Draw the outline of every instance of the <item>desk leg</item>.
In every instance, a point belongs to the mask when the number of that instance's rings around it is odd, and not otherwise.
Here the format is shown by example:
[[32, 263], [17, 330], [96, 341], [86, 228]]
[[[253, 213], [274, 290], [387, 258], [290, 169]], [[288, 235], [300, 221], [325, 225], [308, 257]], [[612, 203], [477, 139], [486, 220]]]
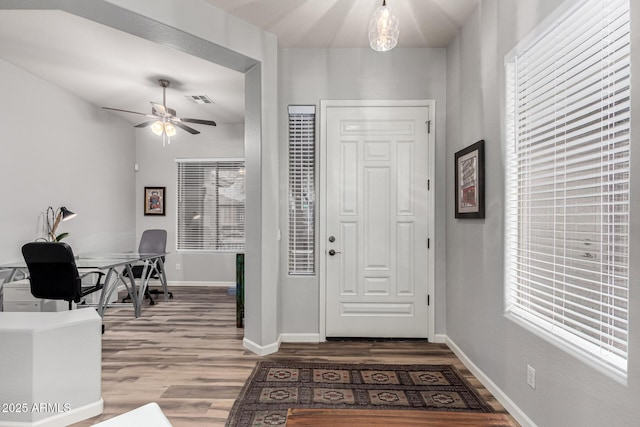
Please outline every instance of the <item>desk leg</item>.
[[153, 266], [150, 260], [145, 260], [143, 270], [141, 276], [140, 286], [138, 288], [138, 310], [139, 316], [141, 312], [141, 308], [144, 301], [144, 298], [146, 294], [150, 277], [153, 271]]
[[160, 269], [159, 274], [160, 272], [160, 280], [163, 288], [164, 294], [164, 302], [168, 302], [169, 298], [169, 294], [166, 276], [165, 271], [164, 264], [161, 258], [157, 258], [157, 263]]
[[[131, 264], [128, 264], [124, 267], [126, 268], [131, 287], [129, 291], [134, 308], [134, 314], [135, 318], [140, 317], [141, 313], [142, 300], [144, 297], [144, 283], [139, 287], [136, 286], [136, 284]], [[145, 276], [147, 268], [146, 262], [143, 271], [143, 277]]]
[[112, 293], [114, 288], [117, 288], [118, 280], [116, 280], [114, 285], [111, 285], [111, 279], [114, 269], [112, 268], [108, 270], [108, 271], [105, 277], [104, 285], [101, 294], [98, 304], [97, 310], [99, 315], [103, 318], [106, 306]]
[[13, 282], [15, 279], [16, 274], [19, 269], [12, 269], [12, 270], [7, 281], [8, 282]]
[[28, 272], [25, 272], [26, 269], [28, 271], [26, 267], [24, 268], [14, 267], [12, 268], [0, 268], [0, 271], [10, 270], [9, 274], [7, 276], [4, 280], [5, 281], [0, 281], [0, 284], [12, 282], [16, 280], [16, 277], [19, 272], [22, 275], [23, 279], [27, 279], [29, 277]]

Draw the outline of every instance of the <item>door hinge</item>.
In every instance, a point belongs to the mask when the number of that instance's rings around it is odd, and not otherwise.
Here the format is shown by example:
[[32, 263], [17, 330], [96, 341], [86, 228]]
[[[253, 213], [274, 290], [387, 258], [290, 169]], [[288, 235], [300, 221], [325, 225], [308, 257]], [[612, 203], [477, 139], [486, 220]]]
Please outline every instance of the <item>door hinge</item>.
[[427, 190], [430, 191], [430, 179], [427, 179]]
[[427, 294], [427, 306], [430, 306], [430, 296], [431, 295]]
[[430, 238], [427, 238], [427, 249], [430, 249]]
[[427, 123], [427, 126], [428, 134], [432, 133], [431, 132], [431, 120], [429, 120], [425, 123]]

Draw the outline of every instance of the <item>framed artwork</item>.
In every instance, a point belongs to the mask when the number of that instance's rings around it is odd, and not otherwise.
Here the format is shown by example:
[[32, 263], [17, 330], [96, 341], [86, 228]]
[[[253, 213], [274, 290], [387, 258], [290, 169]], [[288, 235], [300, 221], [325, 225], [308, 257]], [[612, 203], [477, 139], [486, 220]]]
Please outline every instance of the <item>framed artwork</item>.
[[455, 153], [455, 218], [485, 218], [485, 210], [484, 201], [485, 197], [484, 168], [484, 140], [481, 140]]
[[165, 215], [165, 187], [144, 187], [144, 215]]

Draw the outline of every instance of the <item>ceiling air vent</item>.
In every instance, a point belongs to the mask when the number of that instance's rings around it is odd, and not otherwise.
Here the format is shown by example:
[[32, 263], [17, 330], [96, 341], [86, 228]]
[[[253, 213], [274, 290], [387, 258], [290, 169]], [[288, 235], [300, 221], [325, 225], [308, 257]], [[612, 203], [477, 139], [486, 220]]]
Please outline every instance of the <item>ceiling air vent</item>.
[[208, 96], [204, 95], [186, 95], [185, 97], [190, 101], [193, 103], [198, 104], [213, 104], [213, 102]]

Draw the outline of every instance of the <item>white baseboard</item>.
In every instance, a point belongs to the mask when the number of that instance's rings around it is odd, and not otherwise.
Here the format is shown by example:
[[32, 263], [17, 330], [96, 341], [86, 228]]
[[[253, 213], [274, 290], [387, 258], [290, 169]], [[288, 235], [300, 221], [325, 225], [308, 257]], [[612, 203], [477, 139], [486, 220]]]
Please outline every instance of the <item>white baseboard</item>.
[[444, 334], [435, 334], [434, 339], [434, 343], [446, 343], [447, 336]]
[[297, 343], [320, 343], [320, 338], [319, 334], [315, 333], [284, 333], [280, 335], [280, 342]]
[[219, 281], [211, 282], [213, 281], [168, 281], [167, 284], [170, 287], [192, 286], [211, 287], [234, 287], [236, 286], [235, 282]]
[[274, 353], [278, 351], [282, 342], [299, 343], [320, 343], [319, 334], [301, 333], [286, 333], [280, 335], [277, 342], [265, 346], [261, 346], [246, 338], [243, 339], [243, 346], [248, 350], [260, 356], [263, 356]]
[[275, 353], [279, 350], [280, 344], [281, 342], [279, 338], [277, 342], [269, 344], [265, 346], [261, 346], [246, 338], [243, 338], [243, 347], [252, 352], [260, 356], [265, 356], [270, 354]]
[[[167, 284], [168, 287], [184, 287], [188, 286], [199, 287], [224, 287], [226, 288], [231, 287], [235, 288], [236, 285], [235, 282], [228, 282], [222, 281], [214, 282], [208, 281], [206, 282], [202, 281], [195, 282], [173, 281], [168, 281]], [[119, 283], [117, 290], [118, 292], [127, 290], [124, 284]], [[156, 282], [151, 282], [149, 283], [155, 287], [159, 284]]]
[[523, 427], [536, 427], [536, 424], [509, 398], [492, 380], [469, 359], [466, 355], [449, 337], [445, 336], [446, 341], [445, 342], [449, 347], [470, 371], [492, 394], [502, 405], [516, 420]]

